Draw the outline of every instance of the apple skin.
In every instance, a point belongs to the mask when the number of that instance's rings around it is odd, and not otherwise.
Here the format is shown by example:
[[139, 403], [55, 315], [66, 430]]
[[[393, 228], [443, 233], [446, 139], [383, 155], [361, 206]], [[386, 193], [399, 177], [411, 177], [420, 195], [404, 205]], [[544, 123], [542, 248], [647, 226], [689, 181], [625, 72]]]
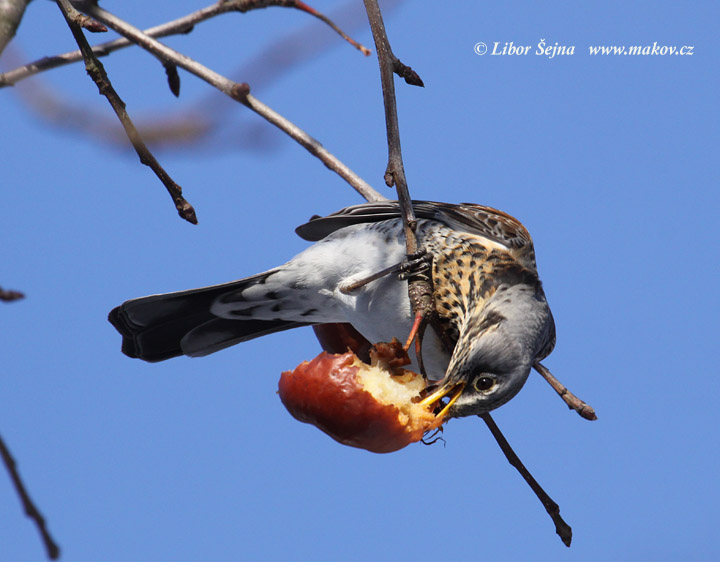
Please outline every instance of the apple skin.
[[370, 350], [373, 345], [349, 323], [329, 323], [327, 324], [319, 324], [313, 325], [313, 329], [317, 338], [320, 343], [323, 350], [335, 354], [342, 354], [352, 350], [360, 359], [366, 363], [370, 363]]
[[421, 439], [426, 431], [440, 426], [440, 420], [408, 421], [407, 416], [402, 416], [397, 406], [380, 402], [362, 387], [358, 379], [359, 369], [379, 369], [378, 365], [372, 367], [360, 361], [354, 353], [334, 354], [323, 352], [312, 360], [304, 362], [292, 371], [282, 373], [279, 383], [279, 397], [291, 415], [300, 421], [314, 425], [340, 443], [378, 453], [393, 452]]

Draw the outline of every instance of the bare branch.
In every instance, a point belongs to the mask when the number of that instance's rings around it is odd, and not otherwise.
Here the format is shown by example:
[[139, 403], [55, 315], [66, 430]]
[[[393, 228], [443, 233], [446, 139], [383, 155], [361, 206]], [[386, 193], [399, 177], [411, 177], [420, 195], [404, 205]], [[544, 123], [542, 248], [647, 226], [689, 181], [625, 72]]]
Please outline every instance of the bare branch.
[[120, 120], [126, 132], [142, 163], [150, 167], [165, 186], [172, 198], [180, 216], [192, 224], [198, 224], [194, 209], [183, 197], [181, 188], [169, 175], [156, 160], [143, 141], [126, 111], [124, 102], [120, 98], [112, 86], [102, 64], [93, 54], [92, 50], [84, 36], [80, 27], [72, 20], [69, 11], [73, 9], [68, 0], [57, 0], [58, 5], [65, 18], [76, 41], [85, 58], [86, 70], [97, 86], [100, 94], [105, 96]]
[[20, 24], [26, 8], [31, 0], [0, 0], [0, 53], [1, 55], [7, 45], [13, 38]]
[[76, 10], [69, 1], [67, 2], [63, 2], [64, 9], [66, 10], [66, 17], [76, 25], [86, 29], [91, 32], [107, 32], [107, 28], [101, 24], [93, 20], [92, 19]]
[[[280, 137], [253, 114], [246, 112], [238, 112], [234, 100], [217, 98], [219, 93], [214, 89], [207, 89], [203, 96], [178, 106], [156, 108], [142, 114], [134, 112], [133, 121], [147, 144], [152, 147], [156, 157], [159, 150], [190, 150], [194, 156], [208, 150], [213, 154], [237, 150], [266, 151], [278, 146]], [[92, 106], [62, 95], [61, 89], [46, 85], [36, 77], [34, 81], [22, 81], [16, 84], [18, 100], [42, 118], [65, 129], [75, 130], [123, 150], [127, 144], [127, 137], [118, 124], [116, 115], [107, 114], [105, 108]], [[314, 20], [271, 43], [225, 76], [240, 81], [243, 76], [252, 76], [253, 94], [259, 92], [300, 64], [338, 44], [331, 34], [319, 33]], [[367, 24], [367, 17], [363, 5], [346, 1], [330, 17], [353, 30]], [[385, 0], [384, 10], [397, 8], [404, 0]], [[18, 56], [15, 52], [9, 52], [6, 62], [15, 64]]]
[[19, 474], [15, 461], [2, 438], [0, 436], [0, 455], [10, 476], [16, 491], [22, 503], [26, 515], [34, 521], [40, 533], [49, 559], [54, 560], [60, 557], [60, 549], [49, 533], [46, 527], [46, 523], [44, 518], [32, 501]]
[[[408, 256], [417, 255], [420, 250], [415, 232], [417, 223], [409, 193], [403, 165], [393, 75], [397, 59], [393, 54], [386, 33], [380, 9], [376, 0], [364, 0], [376, 47], [380, 70], [385, 111], [388, 146], [388, 162], [385, 174], [385, 182], [390, 188], [395, 184], [402, 215]], [[414, 316], [424, 319], [418, 330], [418, 340], [420, 342], [426, 321], [436, 317], [432, 295], [431, 278], [426, 272], [412, 274], [408, 280], [408, 292]], [[436, 327], [437, 334], [442, 337], [442, 330]]]
[[489, 413], [480, 416], [487, 425], [510, 464], [517, 469], [541, 502], [555, 524], [556, 532], [567, 547], [570, 546], [572, 538], [572, 528], [560, 517], [560, 510], [558, 504], [552, 500], [526, 468], [515, 453]]
[[298, 9], [301, 9], [321, 20], [329, 26], [345, 40], [357, 49], [361, 51], [365, 56], [369, 56], [372, 52], [367, 48], [351, 38], [344, 32], [331, 20], [326, 16], [303, 3], [303, 2], [298, 1], [289, 3], [295, 4]]
[[244, 100], [238, 100], [259, 115], [286, 133], [307, 150], [322, 161], [326, 167], [339, 175], [367, 201], [378, 201], [388, 199], [373, 188], [324, 147], [321, 143], [291, 122], [255, 98], [248, 94]]
[[[226, 2], [220, 1], [172, 21], [146, 29], [143, 33], [154, 38], [165, 37], [170, 35], [190, 33], [196, 25], [217, 16], [234, 11], [244, 13], [254, 9], [268, 7], [259, 5], [258, 0], [231, 0]], [[12, 70], [0, 75], [0, 88], [12, 85], [31, 76], [41, 72], [83, 60], [80, 49], [62, 54], [43, 58]], [[371, 53], [367, 48], [348, 37], [332, 20], [301, 2], [288, 2], [282, 5], [282, 0], [278, 0], [274, 3], [279, 6], [298, 9], [312, 15], [327, 24], [344, 39], [367, 56]], [[136, 44], [125, 37], [93, 46], [93, 53], [99, 57], [106, 56], [115, 51]]]
[[565, 402], [569, 408], [575, 410], [582, 418], [592, 421], [597, 420], [597, 415], [592, 407], [580, 399], [571, 392], [556, 378], [552, 374], [547, 368], [538, 361], [533, 363], [533, 367], [552, 387]]
[[370, 201], [386, 199], [352, 171], [320, 143], [294, 124], [249, 94], [250, 87], [246, 84], [235, 82], [219, 74], [203, 65], [148, 36], [138, 29], [96, 5], [75, 3], [75, 6], [151, 53], [165, 61], [171, 62], [200, 78], [235, 100], [241, 103], [283, 131], [317, 157], [331, 170], [337, 173], [365, 198]]
[[285, 7], [297, 9], [305, 12], [317, 18], [326, 24], [346, 41], [361, 52], [367, 57], [371, 51], [351, 38], [346, 34], [329, 18], [303, 2], [299, 0], [219, 0], [218, 4], [222, 7], [229, 7], [234, 10], [244, 13], [255, 9], [275, 6], [276, 7]]
[[12, 290], [5, 290], [0, 287], [0, 301], [6, 302], [10, 302], [22, 299], [26, 296], [24, 294], [18, 291]]
[[[386, 33], [377, 0], [364, 0], [374, 38], [379, 61], [385, 109], [389, 156], [385, 179], [388, 186], [396, 186], [403, 216], [408, 256], [416, 254], [419, 250], [415, 233], [416, 223], [411, 201], [408, 192], [402, 159], [393, 77], [394, 73], [402, 77], [410, 84], [422, 86], [422, 80], [411, 68], [401, 63], [393, 54]], [[547, 494], [524, 466], [507, 441], [489, 414], [479, 416], [484, 420], [510, 464], [517, 469], [543, 504], [555, 524], [556, 531], [566, 546], [571, 546], [572, 530], [559, 514], [559, 507]], [[420, 318], [432, 319], [434, 315], [434, 306], [431, 298], [432, 292], [429, 279], [412, 278], [409, 287], [409, 294], [417, 325]], [[416, 337], [422, 338], [422, 327]], [[437, 335], [442, 336], [443, 332], [441, 328]], [[422, 359], [418, 351], [418, 360]], [[418, 292], [414, 293], [414, 285]]]

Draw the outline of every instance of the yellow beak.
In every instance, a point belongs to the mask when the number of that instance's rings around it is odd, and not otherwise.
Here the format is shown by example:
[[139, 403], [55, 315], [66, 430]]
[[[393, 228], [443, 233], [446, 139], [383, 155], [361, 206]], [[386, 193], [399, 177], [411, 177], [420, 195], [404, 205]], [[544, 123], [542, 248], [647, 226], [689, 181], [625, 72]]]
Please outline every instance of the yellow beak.
[[[434, 409], [438, 407], [442, 407], [441, 411], [435, 416], [438, 418], [444, 418], [448, 413], [450, 409], [460, 396], [465, 388], [465, 382], [457, 383], [446, 383], [441, 386], [431, 394], [422, 399], [419, 403], [429, 409]], [[443, 399], [450, 396], [448, 402], [443, 404]]]

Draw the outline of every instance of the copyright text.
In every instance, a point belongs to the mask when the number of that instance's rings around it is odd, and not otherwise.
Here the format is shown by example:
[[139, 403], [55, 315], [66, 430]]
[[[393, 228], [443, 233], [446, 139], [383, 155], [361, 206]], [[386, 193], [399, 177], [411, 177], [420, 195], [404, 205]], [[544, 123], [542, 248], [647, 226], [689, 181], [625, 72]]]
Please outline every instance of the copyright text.
[[565, 56], [570, 56], [580, 53], [586, 52], [591, 56], [614, 56], [618, 55], [641, 56], [692, 56], [694, 52], [694, 46], [685, 45], [681, 46], [659, 44], [658, 42], [642, 45], [591, 45], [586, 48], [578, 49], [576, 45], [566, 45], [556, 41], [550, 42], [543, 38], [535, 45], [516, 44], [512, 41], [477, 42], [474, 46], [474, 52], [481, 56], [487, 54], [493, 56], [525, 56], [529, 55], [542, 56], [548, 59]]

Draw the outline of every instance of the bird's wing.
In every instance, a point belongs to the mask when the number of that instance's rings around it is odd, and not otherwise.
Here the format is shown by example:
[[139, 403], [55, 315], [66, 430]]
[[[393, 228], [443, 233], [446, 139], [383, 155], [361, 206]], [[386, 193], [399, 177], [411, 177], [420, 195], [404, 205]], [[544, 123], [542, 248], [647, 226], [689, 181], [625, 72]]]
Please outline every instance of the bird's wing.
[[[413, 201], [413, 207], [417, 218], [436, 220], [456, 230], [482, 236], [516, 250], [532, 250], [532, 240], [527, 230], [517, 219], [501, 211], [488, 207], [469, 203], [453, 204], [424, 201]], [[380, 201], [347, 207], [326, 217], [314, 217], [308, 222], [298, 227], [295, 232], [305, 240], [318, 241], [339, 229], [356, 224], [378, 222], [400, 217], [400, 208], [397, 201]]]

